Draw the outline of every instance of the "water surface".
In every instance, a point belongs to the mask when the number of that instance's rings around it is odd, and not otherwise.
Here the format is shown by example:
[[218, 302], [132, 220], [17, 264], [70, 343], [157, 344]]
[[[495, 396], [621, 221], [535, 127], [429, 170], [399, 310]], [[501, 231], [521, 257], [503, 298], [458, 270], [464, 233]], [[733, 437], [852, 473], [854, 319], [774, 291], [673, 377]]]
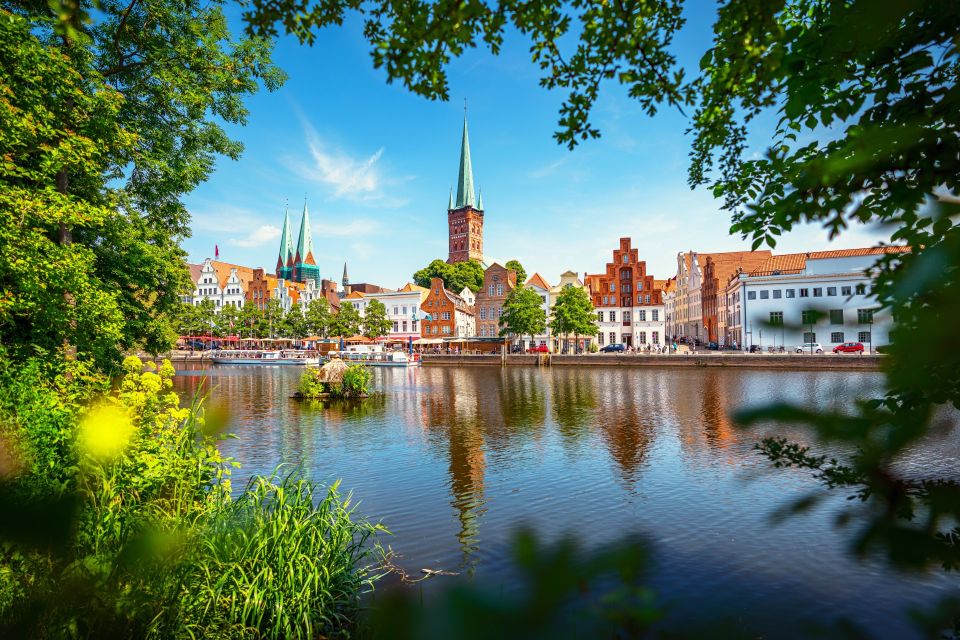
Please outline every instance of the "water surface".
[[[839, 496], [824, 508], [775, 526], [770, 518], [777, 508], [817, 487], [806, 472], [773, 470], [751, 449], [760, 434], [739, 432], [727, 417], [735, 408], [784, 399], [820, 407], [849, 405], [855, 398], [881, 392], [883, 379], [876, 373], [800, 372], [713, 369], [598, 369], [499, 367], [434, 367], [375, 370], [376, 398], [324, 406], [291, 400], [300, 372], [294, 367], [216, 366], [182, 369], [175, 380], [178, 390], [193, 394], [207, 381], [210, 404], [230, 412], [229, 430], [239, 436], [221, 448], [244, 465], [234, 477], [237, 487], [251, 474], [270, 474], [279, 463], [302, 464], [312, 477], [326, 481], [342, 478], [342, 487], [361, 501], [360, 511], [387, 526], [393, 535], [385, 540], [400, 556], [398, 562], [413, 574], [429, 568], [460, 572], [462, 577], [434, 579], [428, 589], [443, 588], [437, 583], [468, 578], [510, 584], [509, 541], [517, 526], [531, 526], [547, 540], [573, 533], [589, 546], [599, 546], [638, 531], [652, 542], [655, 560], [649, 581], [677, 621], [712, 608], [744, 632], [764, 637], [805, 637], [815, 622], [847, 617], [876, 637], [914, 638], [904, 611], [951, 592], [957, 583], [940, 574], [924, 578], [900, 575], [878, 563], [852, 560], [844, 549], [850, 534], [832, 526]], [[960, 437], [953, 433], [912, 452], [905, 469], [917, 475], [956, 473], [960, 466]], [[774, 432], [801, 440], [804, 433], [781, 428]]]

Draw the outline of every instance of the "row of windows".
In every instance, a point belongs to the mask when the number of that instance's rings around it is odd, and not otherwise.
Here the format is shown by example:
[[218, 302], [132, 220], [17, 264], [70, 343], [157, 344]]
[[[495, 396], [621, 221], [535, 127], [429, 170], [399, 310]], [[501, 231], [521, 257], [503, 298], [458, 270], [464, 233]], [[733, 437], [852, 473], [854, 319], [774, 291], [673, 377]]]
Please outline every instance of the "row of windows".
[[[846, 342], [844, 332], [830, 332], [830, 343], [838, 344]], [[871, 333], [868, 331], [860, 331], [857, 335], [857, 341], [863, 343], [867, 343], [871, 342]], [[816, 336], [817, 336], [816, 332], [804, 332], [803, 337], [804, 343], [813, 343], [817, 342]]]
[[[638, 316], [638, 321], [643, 322], [647, 321], [647, 315], [646, 310], [640, 310], [637, 312]], [[622, 318], [623, 322], [632, 322], [632, 315], [630, 311], [624, 311]], [[659, 310], [651, 310], [651, 320], [655, 322], [659, 320]], [[608, 311], [609, 322], [616, 322], [616, 311]], [[604, 320], [604, 311], [598, 311], [598, 320], [603, 323]]]
[[500, 284], [494, 285], [492, 284], [488, 286], [488, 295], [492, 296], [496, 295], [497, 296], [504, 296], [504, 285]]
[[[647, 344], [647, 331], [641, 331], [637, 333], [637, 340], [638, 344], [643, 345]], [[651, 340], [651, 344], [658, 345], [660, 344], [660, 331], [652, 331], [650, 336]], [[612, 331], [607, 334], [609, 339], [609, 344], [617, 344], [617, 333]], [[598, 332], [598, 344], [603, 347], [605, 334], [602, 332]], [[623, 340], [626, 341], [626, 335]]]
[[[756, 300], [759, 292], [759, 299], [764, 300], [772, 298], [779, 299], [782, 297], [791, 298], [797, 297], [804, 298], [811, 297], [811, 288], [799, 288], [798, 290], [792, 289], [780, 289], [753, 291], [747, 291], [747, 300]], [[853, 295], [854, 287], [848, 286], [839, 287], [840, 295], [847, 296]], [[815, 286], [812, 290], [812, 297], [824, 297], [824, 288]], [[838, 287], [826, 287], [826, 296], [833, 297], [838, 295]], [[866, 284], [857, 284], [855, 290], [857, 295], [866, 295]]]
[[[843, 325], [845, 321], [844, 309], [831, 309], [827, 314], [814, 310], [805, 310], [801, 312], [801, 322], [805, 325], [815, 324], [823, 317], [828, 316], [831, 325]], [[872, 324], [874, 310], [870, 309], [857, 309], [857, 324]], [[771, 325], [780, 326], [784, 325], [784, 314], [781, 310], [769, 313], [769, 320]]]
[[[393, 323], [393, 332], [396, 333], [400, 331], [402, 326], [402, 331], [407, 333], [408, 329], [408, 321], [402, 321], [402, 323], [395, 321]], [[411, 322], [411, 330], [415, 332], [418, 330], [417, 326], [419, 322], [415, 320]]]
[[[636, 304], [640, 305], [643, 304], [650, 304], [651, 300], [651, 296], [648, 294], [637, 295]], [[602, 304], [604, 305], [617, 304], [618, 300], [616, 296], [602, 296]], [[622, 306], [628, 306], [632, 302], [632, 298], [621, 298]]]
[[502, 307], [480, 307], [480, 320], [494, 320], [499, 318], [503, 316], [503, 311]]
[[439, 333], [446, 334], [451, 334], [451, 328], [446, 325], [442, 327], [442, 331], [439, 331], [440, 327], [433, 325], [432, 327], [428, 327], [426, 333], [439, 334]]

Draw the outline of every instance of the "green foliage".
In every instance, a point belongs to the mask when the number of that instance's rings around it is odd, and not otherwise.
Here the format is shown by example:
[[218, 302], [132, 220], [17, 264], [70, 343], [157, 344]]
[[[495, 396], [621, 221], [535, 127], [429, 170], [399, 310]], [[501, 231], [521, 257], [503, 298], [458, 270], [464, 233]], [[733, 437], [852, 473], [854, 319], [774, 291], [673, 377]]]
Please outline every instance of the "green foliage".
[[290, 310], [286, 312], [283, 322], [283, 327], [281, 332], [284, 337], [299, 339], [306, 337], [308, 330], [308, 325], [303, 312], [299, 304], [293, 304]]
[[374, 339], [388, 334], [391, 330], [393, 325], [392, 321], [388, 318], [386, 307], [379, 301], [374, 299], [368, 302], [365, 309], [363, 320], [363, 335], [368, 338]]
[[[483, 42], [493, 54], [499, 53], [506, 32], [517, 33], [529, 38], [532, 59], [542, 72], [540, 86], [569, 92], [560, 111], [560, 129], [554, 136], [560, 143], [573, 147], [581, 140], [598, 137], [600, 132], [589, 123], [589, 115], [604, 80], [620, 83], [651, 115], [662, 102], [678, 106], [689, 102], [692, 93], [669, 50], [672, 39], [683, 23], [681, 0], [628, 0], [606, 3], [578, 0], [565, 3], [560, 1], [431, 3], [421, 0], [399, 4], [384, 0], [362, 3], [351, 0], [324, 2], [309, 0], [254, 0], [244, 15], [250, 33], [271, 36], [282, 30], [310, 44], [323, 26], [341, 25], [351, 12], [362, 20], [375, 67], [385, 69], [389, 82], [399, 81], [410, 90], [429, 99], [449, 99], [446, 70], [448, 61]], [[571, 50], [564, 52], [560, 44], [570, 45]]]
[[598, 333], [597, 317], [589, 295], [584, 288], [569, 286], [562, 289], [553, 306], [550, 323], [550, 327], [553, 334], [567, 337], [572, 334], [578, 344], [580, 336], [594, 336]]
[[261, 323], [258, 331], [259, 337], [276, 337], [282, 332], [284, 313], [281, 303], [276, 298], [269, 298], [265, 304], [261, 316]]
[[479, 292], [483, 284], [483, 268], [480, 262], [475, 260], [464, 261], [451, 265], [440, 259], [435, 259], [426, 267], [414, 273], [413, 278], [417, 285], [427, 288], [431, 288], [431, 278], [441, 278], [446, 288], [458, 294], [466, 287], [475, 293]]
[[337, 482], [325, 490], [314, 483], [292, 475], [279, 479], [255, 478], [236, 501], [226, 504], [210, 519], [195, 551], [180, 569], [181, 599], [178, 616], [165, 619], [166, 626], [155, 629], [157, 637], [226, 637], [283, 639], [350, 638], [358, 620], [361, 593], [371, 589], [378, 576], [371, 572], [380, 550], [370, 538], [383, 528], [356, 517], [350, 497], [341, 497]]
[[369, 368], [361, 364], [351, 364], [344, 373], [342, 381], [339, 389], [332, 389], [335, 396], [346, 397], [361, 397], [369, 394], [370, 386], [372, 382], [373, 374]]
[[527, 280], [527, 274], [521, 263], [517, 259], [513, 259], [506, 262], [504, 266], [508, 269], [513, 269], [516, 273], [516, 281], [518, 286], [523, 286]]
[[516, 286], [509, 294], [504, 302], [502, 314], [499, 321], [501, 336], [512, 335], [521, 336], [526, 335], [533, 336], [544, 332], [546, 328], [546, 314], [543, 308], [543, 301], [536, 292], [523, 286]]
[[326, 298], [321, 297], [310, 302], [304, 315], [307, 323], [307, 330], [310, 335], [318, 336], [326, 338], [330, 335], [331, 325], [333, 320], [329, 303]]
[[327, 387], [327, 383], [321, 381], [319, 374], [319, 369], [307, 368], [301, 375], [298, 385], [298, 393], [305, 398], [319, 398], [328, 393]]
[[107, 389], [106, 381], [87, 380], [77, 364], [71, 381], [60, 375], [60, 388], [45, 382], [53, 376], [36, 364], [10, 369], [0, 360], [0, 438], [15, 454], [14, 475], [0, 480], [0, 510], [25, 516], [0, 520], [0, 634], [4, 637], [330, 637], [350, 631], [357, 613], [359, 596], [377, 577], [369, 572], [368, 561], [380, 552], [369, 538], [381, 529], [353, 516], [353, 508], [334, 486], [322, 493], [318, 486], [293, 476], [278, 480], [255, 479], [234, 503], [230, 498], [230, 462], [217, 451], [215, 425], [206, 423], [199, 403], [183, 409], [171, 386], [172, 368], [168, 362], [157, 368], [128, 357], [117, 393], [104, 396], [92, 389]]
[[358, 310], [349, 301], [345, 300], [341, 304], [339, 310], [332, 320], [330, 333], [334, 336], [341, 337], [350, 337], [360, 333], [362, 319]]
[[238, 328], [240, 317], [240, 309], [231, 305], [220, 308], [220, 312], [216, 314], [215, 327], [215, 331], [216, 335], [222, 337], [236, 334]]
[[260, 330], [263, 320], [263, 313], [253, 302], [246, 302], [240, 311], [239, 324], [236, 330], [240, 336], [246, 338], [262, 337]]

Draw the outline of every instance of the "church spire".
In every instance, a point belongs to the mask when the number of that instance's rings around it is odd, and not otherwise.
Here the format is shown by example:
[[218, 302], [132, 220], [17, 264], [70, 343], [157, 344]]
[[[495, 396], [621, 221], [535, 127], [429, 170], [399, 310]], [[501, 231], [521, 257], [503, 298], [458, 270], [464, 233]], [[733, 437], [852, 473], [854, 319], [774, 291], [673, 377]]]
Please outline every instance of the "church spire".
[[307, 204], [305, 199], [300, 228], [296, 257], [296, 263], [304, 263], [313, 264], [314, 260], [312, 255], [313, 251], [312, 235]]
[[485, 210], [484, 209], [482, 197], [482, 188], [479, 192], [478, 197], [476, 208], [477, 209], [481, 211]]
[[349, 285], [349, 280], [347, 268], [347, 263], [345, 260], [342, 279], [341, 285], [346, 289]]
[[466, 114], [465, 110], [464, 117], [458, 181], [456, 203], [456, 208], [462, 208], [468, 206], [474, 207], [476, 205], [468, 132]]
[[285, 208], [285, 215], [280, 244], [277, 267], [277, 276], [285, 279], [291, 277], [288, 269], [292, 266], [294, 257], [292, 243], [292, 235], [290, 231], [290, 223], [289, 210]]
[[453, 190], [451, 186], [449, 197], [448, 210], [452, 210], [455, 209], [453, 191]]

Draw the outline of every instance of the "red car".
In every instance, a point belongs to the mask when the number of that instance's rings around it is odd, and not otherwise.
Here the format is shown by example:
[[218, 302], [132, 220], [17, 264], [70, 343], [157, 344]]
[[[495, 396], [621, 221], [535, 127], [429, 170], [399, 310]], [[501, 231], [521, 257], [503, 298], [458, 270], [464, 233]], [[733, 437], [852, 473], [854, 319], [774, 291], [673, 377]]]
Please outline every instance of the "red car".
[[857, 342], [848, 342], [836, 346], [833, 350], [834, 353], [864, 353], [864, 344]]
[[546, 344], [539, 345], [533, 346], [528, 349], [528, 353], [548, 353], [548, 348]]

